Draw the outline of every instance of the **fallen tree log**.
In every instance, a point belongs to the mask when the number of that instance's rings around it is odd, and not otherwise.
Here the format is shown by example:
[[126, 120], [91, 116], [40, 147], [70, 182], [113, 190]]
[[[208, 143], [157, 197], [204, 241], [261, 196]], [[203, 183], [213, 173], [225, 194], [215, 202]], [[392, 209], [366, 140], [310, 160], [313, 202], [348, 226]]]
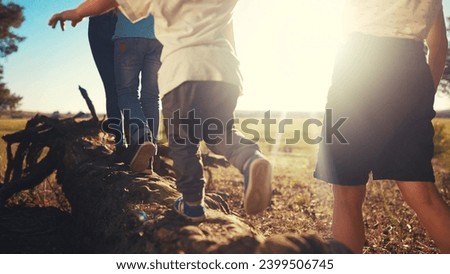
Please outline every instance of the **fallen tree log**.
[[347, 250], [335, 242], [326, 242], [312, 235], [302, 237], [290, 235], [279, 236], [265, 240], [241, 219], [233, 214], [224, 198], [217, 193], [206, 193], [206, 205], [208, 209], [208, 219], [200, 224], [192, 224], [176, 214], [172, 208], [175, 199], [179, 196], [172, 177], [162, 177], [157, 174], [131, 173], [124, 164], [108, 164], [108, 155], [104, 155], [94, 144], [88, 151], [100, 153], [90, 156], [92, 160], [73, 165], [73, 169], [66, 170], [64, 177], [59, 178], [67, 197], [71, 204], [73, 217], [85, 236], [83, 245], [90, 252], [137, 253], [253, 253], [258, 252], [293, 253], [306, 252], [304, 253], [342, 252]]
[[[348, 249], [334, 241], [325, 241], [314, 235], [282, 235], [265, 239], [244, 221], [233, 213], [223, 196], [217, 193], [206, 193], [207, 220], [199, 224], [190, 223], [175, 213], [172, 206], [179, 194], [176, 190], [174, 180], [170, 171], [164, 155], [155, 173], [133, 173], [122, 163], [112, 162], [111, 151], [99, 137], [101, 133], [100, 124], [91, 103], [90, 108], [93, 118], [89, 120], [78, 120], [74, 118], [62, 120], [51, 119], [44, 116], [37, 116], [30, 120], [25, 130], [2, 137], [8, 143], [8, 165], [4, 183], [0, 187], [0, 201], [3, 205], [10, 196], [18, 191], [36, 186], [51, 173], [56, 172], [56, 178], [71, 206], [71, 212], [80, 236], [80, 251], [88, 253], [349, 253]], [[207, 166], [226, 165], [224, 160], [205, 155]], [[15, 153], [11, 150], [14, 143], [18, 145]], [[166, 155], [167, 148], [163, 146], [162, 152]]]

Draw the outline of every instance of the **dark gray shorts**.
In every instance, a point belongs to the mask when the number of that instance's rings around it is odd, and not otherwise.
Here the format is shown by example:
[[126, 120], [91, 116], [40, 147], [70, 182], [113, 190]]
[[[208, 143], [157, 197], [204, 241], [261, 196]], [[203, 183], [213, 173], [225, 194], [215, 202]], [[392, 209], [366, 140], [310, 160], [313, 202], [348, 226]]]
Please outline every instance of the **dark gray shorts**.
[[361, 185], [367, 183], [370, 171], [375, 179], [387, 179], [403, 181], [435, 181], [431, 162], [434, 150], [433, 142], [434, 130], [431, 122], [436, 113], [433, 109], [434, 99], [434, 86], [429, 67], [426, 62], [423, 43], [407, 39], [383, 38], [358, 34], [353, 36], [342, 49], [336, 61], [326, 108], [331, 109], [333, 118], [324, 121], [323, 133], [324, 137], [327, 122], [334, 124], [341, 118], [347, 118], [339, 130], [347, 142], [341, 142], [335, 139], [328, 143], [324, 140], [320, 145], [316, 169], [314, 177], [338, 185]]

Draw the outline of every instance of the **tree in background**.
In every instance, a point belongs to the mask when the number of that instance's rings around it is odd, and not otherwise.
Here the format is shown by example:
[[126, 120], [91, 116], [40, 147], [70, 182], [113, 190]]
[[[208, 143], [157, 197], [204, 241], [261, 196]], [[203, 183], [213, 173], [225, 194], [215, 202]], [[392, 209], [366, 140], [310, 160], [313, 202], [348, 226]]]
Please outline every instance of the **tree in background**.
[[[8, 55], [18, 51], [18, 44], [25, 39], [25, 38], [18, 35], [11, 31], [11, 28], [19, 28], [25, 19], [23, 15], [23, 7], [13, 3], [3, 4], [1, 0], [0, 1], [0, 58], [4, 58]], [[14, 110], [23, 98], [11, 92], [3, 81], [3, 65], [0, 63], [0, 110]]]
[[19, 104], [22, 98], [21, 96], [17, 96], [16, 94], [12, 94], [10, 91], [2, 81], [3, 79], [3, 67], [4, 66], [0, 65], [0, 111], [3, 110], [14, 110]]

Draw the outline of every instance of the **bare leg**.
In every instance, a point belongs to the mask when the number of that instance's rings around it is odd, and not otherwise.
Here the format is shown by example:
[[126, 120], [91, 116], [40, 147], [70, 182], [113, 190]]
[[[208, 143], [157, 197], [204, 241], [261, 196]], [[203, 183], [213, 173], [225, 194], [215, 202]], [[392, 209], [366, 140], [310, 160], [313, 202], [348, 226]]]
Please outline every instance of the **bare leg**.
[[332, 230], [334, 239], [344, 244], [348, 247], [355, 253], [362, 253], [365, 240], [365, 235], [362, 211], [362, 207], [365, 197], [366, 187], [365, 185], [359, 186], [344, 186], [334, 185], [333, 188], [334, 198], [333, 219]]
[[450, 208], [444, 201], [438, 192], [434, 184], [430, 182], [403, 182], [397, 181], [397, 184], [401, 192], [404, 199], [407, 203], [416, 213], [420, 221], [436, 244], [442, 253], [450, 253]]

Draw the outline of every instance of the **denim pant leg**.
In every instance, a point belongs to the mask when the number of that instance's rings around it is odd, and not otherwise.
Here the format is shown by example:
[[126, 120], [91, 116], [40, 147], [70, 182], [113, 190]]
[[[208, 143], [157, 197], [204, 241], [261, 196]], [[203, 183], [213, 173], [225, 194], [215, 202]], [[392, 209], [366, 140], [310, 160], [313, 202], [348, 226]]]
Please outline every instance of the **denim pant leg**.
[[220, 82], [198, 82], [193, 83], [198, 91], [196, 113], [202, 120], [202, 138], [210, 150], [216, 154], [224, 156], [228, 161], [242, 173], [244, 173], [244, 166], [250, 158], [260, 151], [259, 146], [253, 141], [248, 139], [234, 127], [234, 113], [238, 98], [240, 93], [238, 87], [231, 84]]
[[119, 106], [124, 116], [125, 124], [129, 131], [131, 144], [135, 144], [138, 143], [140, 138], [149, 132], [149, 129], [146, 120], [139, 98], [138, 87], [139, 89], [139, 76], [143, 67], [145, 52], [145, 44], [148, 39], [138, 38], [124, 38], [115, 40], [114, 57], [114, 66]]
[[108, 122], [107, 131], [115, 135], [115, 140], [117, 144], [122, 144], [122, 135], [121, 115], [118, 104], [114, 71], [114, 45], [112, 38], [115, 28], [117, 18], [114, 12], [110, 12], [99, 16], [90, 17], [89, 21], [88, 32], [89, 43], [94, 60], [102, 81], [105, 90], [106, 100], [106, 110], [108, 118]]
[[144, 60], [141, 78], [141, 95], [140, 99], [142, 108], [148, 124], [153, 135], [153, 142], [157, 142], [160, 118], [159, 97], [159, 91], [157, 79], [158, 77], [158, 72], [161, 64], [160, 59], [162, 49], [162, 45], [157, 39], [147, 39], [147, 49]]
[[[185, 200], [190, 201], [197, 201], [203, 198], [205, 180], [203, 174], [203, 167], [198, 150], [200, 138], [204, 140], [213, 152], [224, 156], [237, 168], [242, 172], [245, 162], [259, 150], [258, 145], [247, 139], [234, 128], [232, 122], [234, 118], [233, 114], [239, 94], [238, 88], [232, 85], [220, 82], [205, 82], [186, 82], [181, 85], [163, 97], [163, 112], [168, 135], [171, 156], [174, 162], [174, 170], [176, 174], [177, 189], [182, 193]], [[214, 123], [211, 136], [205, 127]]]
[[162, 99], [164, 122], [170, 149], [169, 155], [173, 160], [173, 169], [175, 170], [177, 190], [183, 194], [183, 198], [187, 201], [195, 202], [203, 199], [203, 189], [205, 184], [205, 180], [203, 174], [203, 167], [200, 155], [198, 151], [200, 139], [195, 137], [192, 127], [195, 126], [195, 121], [188, 121], [188, 119], [179, 119], [182, 117], [187, 117], [187, 113], [191, 110], [189, 99], [185, 97], [184, 83], [182, 85], [164, 96]]

